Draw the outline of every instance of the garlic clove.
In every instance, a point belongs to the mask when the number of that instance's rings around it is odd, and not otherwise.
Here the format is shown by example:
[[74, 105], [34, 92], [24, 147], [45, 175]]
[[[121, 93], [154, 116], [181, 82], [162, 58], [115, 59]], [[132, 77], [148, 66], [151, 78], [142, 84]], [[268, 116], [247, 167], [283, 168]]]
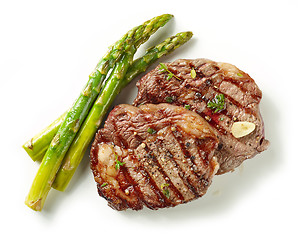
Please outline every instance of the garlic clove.
[[241, 122], [236, 122], [232, 125], [231, 130], [232, 135], [236, 138], [239, 138], [247, 135], [254, 131], [255, 127], [255, 124], [250, 122], [243, 122], [239, 121]]

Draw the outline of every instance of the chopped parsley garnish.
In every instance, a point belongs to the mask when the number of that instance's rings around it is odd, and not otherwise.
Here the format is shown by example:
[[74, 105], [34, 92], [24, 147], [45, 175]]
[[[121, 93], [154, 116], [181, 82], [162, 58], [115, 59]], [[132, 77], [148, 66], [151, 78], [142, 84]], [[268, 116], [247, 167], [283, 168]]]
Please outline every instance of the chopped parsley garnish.
[[242, 77], [244, 76], [240, 73], [237, 73], [238, 76]]
[[157, 131], [154, 129], [149, 127], [147, 131], [147, 132], [151, 134], [155, 134]]
[[115, 169], [117, 170], [121, 167], [119, 166], [123, 166], [125, 163], [118, 160], [116, 160]]
[[210, 100], [207, 104], [207, 107], [215, 111], [213, 112], [216, 113], [224, 109], [225, 107], [225, 98], [223, 94], [220, 94], [216, 95], [214, 99]]
[[112, 151], [114, 152], [115, 160], [115, 169], [117, 170], [121, 167], [119, 166], [123, 166], [125, 163], [118, 160], [118, 156], [116, 152]]
[[166, 102], [171, 103], [172, 103], [174, 99], [172, 98], [174, 97], [168, 96], [166, 97], [165, 98]]
[[192, 68], [190, 74], [193, 79], [197, 78], [196, 77], [196, 70], [195, 72], [194, 68]]
[[168, 198], [170, 197], [170, 193], [168, 188], [169, 186], [169, 184], [168, 183], [164, 183], [162, 184], [161, 185], [161, 189], [164, 195]]
[[160, 69], [162, 73], [164, 72], [168, 72], [167, 80], [169, 80], [173, 77], [175, 77], [177, 80], [182, 81], [182, 80], [169, 70], [165, 64], [164, 63], [160, 63], [160, 66], [159, 71]]
[[104, 182], [103, 185], [102, 183], [100, 187], [102, 188], [108, 185], [108, 183]]
[[184, 108], [188, 110], [190, 109], [190, 105], [185, 105]]

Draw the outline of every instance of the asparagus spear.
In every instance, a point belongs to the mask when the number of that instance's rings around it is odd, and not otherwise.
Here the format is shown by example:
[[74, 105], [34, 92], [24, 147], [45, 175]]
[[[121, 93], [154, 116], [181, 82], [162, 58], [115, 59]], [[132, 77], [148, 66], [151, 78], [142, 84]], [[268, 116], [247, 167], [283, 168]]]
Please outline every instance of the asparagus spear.
[[117, 80], [119, 79], [109, 78], [102, 92], [99, 96], [92, 108], [88, 116], [74, 140], [69, 150], [66, 155], [53, 183], [52, 187], [63, 192], [68, 185], [72, 177], [81, 161], [88, 146], [101, 123], [103, 118], [117, 95], [132, 79], [142, 72], [143, 72], [157, 59], [169, 53], [189, 40], [192, 36], [192, 32], [181, 32], [167, 39], [155, 47], [148, 49], [144, 56], [134, 61], [130, 68], [129, 68], [123, 81]]
[[123, 82], [122, 83], [122, 88], [123, 88], [132, 81], [135, 77], [141, 73], [146, 71], [150, 65], [163, 56], [164, 56], [170, 53], [185, 43], [192, 38], [193, 34], [192, 32], [188, 31], [187, 32], [183, 32], [177, 33], [177, 34], [166, 39], [162, 42], [156, 46], [148, 49], [143, 57], [141, 57], [135, 60], [134, 61], [131, 67], [129, 68], [125, 78]]
[[[41, 161], [45, 153], [53, 138], [57, 132], [66, 115], [66, 113], [63, 114], [51, 124], [38, 134], [29, 140], [22, 146], [31, 158], [35, 161]], [[173, 16], [169, 14], [164, 14], [154, 18], [145, 22], [131, 31], [135, 31], [135, 39], [137, 39], [134, 46], [138, 47], [142, 43], [146, 41], [157, 29], [167, 23]], [[121, 56], [120, 55], [118, 50], [124, 47], [122, 46], [125, 41], [127, 34], [122, 37], [122, 40], [118, 41], [115, 45], [119, 44], [119, 49], [114, 46], [110, 47], [115, 49], [110, 51], [106, 54], [106, 60], [108, 61], [105, 67], [110, 68], [112, 67], [116, 59]], [[98, 73], [99, 69], [102, 68], [102, 62], [100, 61], [94, 70], [90, 75], [90, 77], [98, 77], [102, 73]], [[100, 87], [103, 79], [98, 86], [98, 91], [100, 91]], [[143, 38], [139, 37], [143, 34]], [[107, 72], [107, 68], [105, 72]]]
[[101, 85], [110, 68], [114, 62], [118, 62], [121, 57], [123, 63], [128, 64], [128, 54], [132, 48], [137, 47], [144, 42], [159, 28], [172, 18], [172, 15], [165, 14], [148, 21], [147, 21], [145, 25], [141, 25], [131, 30], [112, 46], [96, 67], [95, 71], [89, 76], [89, 81], [72, 108], [67, 114], [58, 131], [51, 143], [43, 159], [25, 202], [25, 204], [34, 210], [41, 211], [48, 193], [54, 180], [55, 176], [66, 153], [81, 125], [93, 104], [100, 90]]
[[[125, 82], [123, 87], [125, 86], [134, 78], [139, 74], [145, 71], [152, 62], [175, 49], [185, 42], [189, 40], [192, 36], [192, 32], [182, 32], [165, 40], [165, 41], [153, 48], [147, 50], [146, 54], [142, 57], [134, 61], [132, 65], [129, 69], [126, 75], [124, 82]], [[41, 161], [53, 137], [57, 132], [66, 114], [65, 113], [57, 119], [40, 133], [35, 136], [24, 144], [23, 147], [29, 155], [34, 161]], [[168, 45], [165, 47], [163, 46]]]
[[43, 157], [53, 138], [56, 134], [67, 113], [66, 111], [64, 114], [63, 114], [52, 123], [44, 129], [39, 133], [29, 140], [22, 146], [34, 162], [35, 161], [41, 161]]

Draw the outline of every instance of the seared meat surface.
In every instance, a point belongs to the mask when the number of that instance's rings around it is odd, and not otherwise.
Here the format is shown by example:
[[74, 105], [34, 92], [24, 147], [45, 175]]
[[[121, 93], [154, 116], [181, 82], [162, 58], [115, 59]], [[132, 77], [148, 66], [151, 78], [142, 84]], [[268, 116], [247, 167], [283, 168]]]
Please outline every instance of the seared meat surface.
[[[238, 166], [246, 159], [250, 158], [263, 151], [268, 147], [268, 142], [264, 136], [264, 127], [261, 115], [259, 109], [259, 104], [262, 97], [262, 93], [254, 81], [249, 75], [230, 64], [224, 63], [219, 63], [205, 59], [201, 59], [189, 60], [182, 59], [159, 66], [140, 79], [137, 85], [139, 91], [133, 105], [138, 106], [149, 103], [163, 103], [167, 102], [175, 105], [182, 106], [197, 113], [207, 121], [214, 130], [219, 140], [219, 143], [215, 155], [217, 157], [220, 168], [217, 174], [221, 174], [232, 170]], [[249, 122], [255, 124], [255, 128], [253, 132], [245, 136], [236, 138], [231, 131], [233, 124], [240, 121], [243, 122]], [[212, 103], [218, 103], [219, 99], [224, 99], [220, 108], [212, 108]]]
[[117, 210], [124, 210], [128, 208], [138, 210], [146, 206], [151, 209], [155, 209], [175, 206], [179, 204], [188, 202], [205, 194], [212, 180], [218, 169], [218, 164], [214, 152], [218, 145], [218, 140], [213, 130], [208, 123], [197, 114], [182, 107], [166, 104], [148, 104], [137, 107], [123, 104], [114, 108], [110, 113], [103, 128], [98, 131], [92, 146], [90, 155], [91, 159], [91, 166], [98, 189], [99, 195], [105, 198], [110, 206]]

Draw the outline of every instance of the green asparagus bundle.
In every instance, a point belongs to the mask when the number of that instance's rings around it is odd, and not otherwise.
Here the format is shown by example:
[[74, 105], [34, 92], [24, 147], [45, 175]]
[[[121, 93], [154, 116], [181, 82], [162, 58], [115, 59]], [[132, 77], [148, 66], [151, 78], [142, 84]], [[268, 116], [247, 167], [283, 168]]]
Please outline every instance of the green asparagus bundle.
[[[43, 206], [45, 199], [51, 187], [58, 189], [63, 191], [67, 186], [82, 158], [87, 148], [113, 101], [120, 91], [136, 76], [147, 69], [154, 61], [172, 51], [186, 42], [192, 37], [192, 32], [183, 32], [167, 39], [158, 45], [147, 50], [144, 56], [132, 62], [134, 54], [139, 46], [143, 43], [159, 28], [172, 18], [172, 15], [165, 14], [150, 20], [130, 31], [111, 47], [109, 51], [96, 67], [96, 68], [90, 76], [87, 85], [73, 107], [66, 113], [62, 115], [49, 126], [22, 146], [33, 160], [40, 160], [44, 154], [45, 154], [38, 172], [35, 178], [28, 196], [25, 202], [28, 206], [35, 210], [41, 210]], [[107, 73], [112, 67], [112, 72], [102, 88], [102, 84]], [[100, 93], [96, 101], [90, 99], [96, 98], [96, 94]], [[92, 95], [94, 88], [96, 93]], [[83, 98], [87, 96], [87, 100]]]
[[169, 53], [183, 44], [192, 37], [192, 32], [183, 32], [167, 39], [155, 47], [147, 50], [144, 56], [134, 61], [122, 81], [120, 81], [114, 77], [110, 77], [92, 108], [88, 116], [72, 144], [65, 157], [60, 169], [59, 169], [52, 187], [60, 191], [64, 191], [76, 170], [83, 157], [88, 146], [100, 125], [109, 108], [117, 95], [132, 79], [142, 72], [143, 72], [157, 59]]
[[[155, 61], [161, 57], [171, 52], [189, 40], [192, 36], [192, 32], [182, 32], [168, 38], [158, 45], [147, 50], [144, 56], [138, 59], [134, 60], [128, 71], [125, 76], [121, 89], [125, 87], [133, 79], [141, 73], [147, 70], [148, 67]], [[31, 158], [35, 161], [41, 161], [43, 157], [53, 138], [57, 132], [66, 114], [66, 112], [62, 115], [38, 134], [24, 144], [23, 147]]]
[[[123, 65], [128, 64], [133, 57], [134, 49], [136, 49], [150, 37], [157, 29], [161, 27], [172, 18], [173, 15], [165, 14], [148, 21], [145, 23], [131, 30], [112, 46], [104, 57], [100, 61], [93, 72], [89, 77], [89, 81], [72, 107], [66, 115], [57, 133], [54, 137], [44, 156], [38, 171], [25, 202], [31, 209], [39, 211], [42, 210], [43, 205], [54, 180], [57, 172], [65, 155], [69, 148], [75, 136], [93, 104], [101, 89], [101, 86], [109, 70], [113, 67], [115, 63], [122, 62]], [[117, 70], [115, 74], [119, 73]]]

